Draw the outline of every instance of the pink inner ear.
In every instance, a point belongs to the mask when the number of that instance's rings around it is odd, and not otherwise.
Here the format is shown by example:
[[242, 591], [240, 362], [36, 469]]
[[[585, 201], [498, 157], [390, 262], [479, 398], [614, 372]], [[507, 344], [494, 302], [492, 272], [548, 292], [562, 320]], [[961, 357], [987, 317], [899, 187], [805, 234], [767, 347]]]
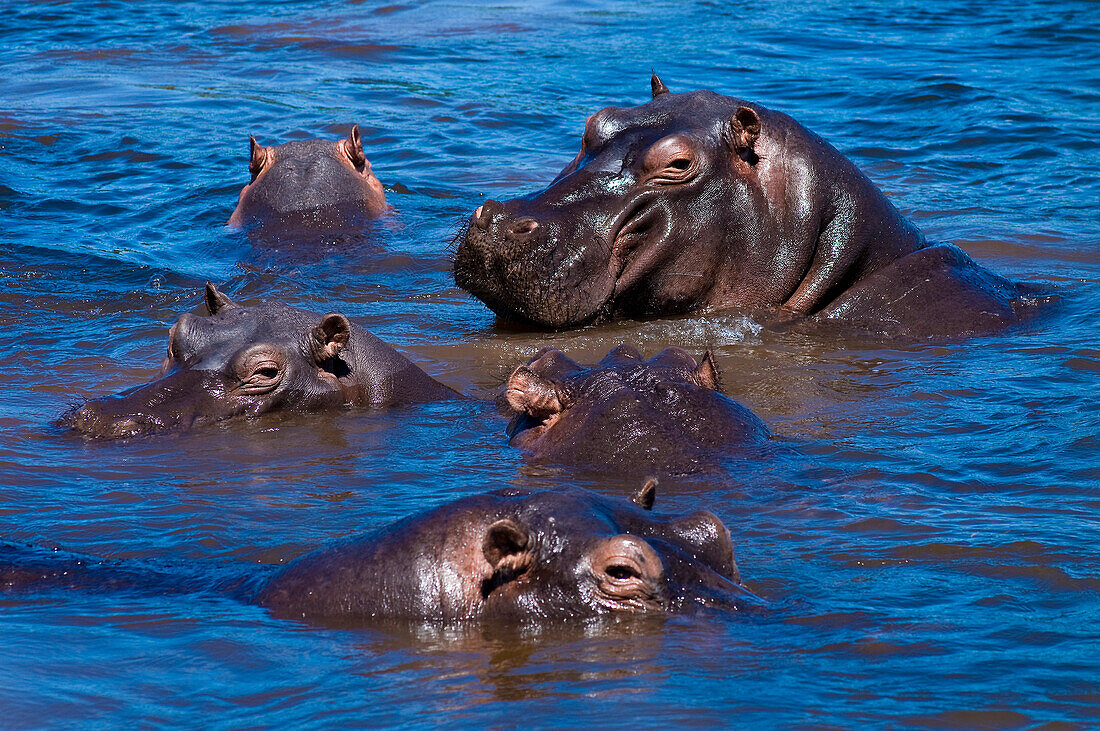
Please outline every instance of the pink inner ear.
[[357, 124], [353, 126], [348, 138], [342, 141], [343, 148], [347, 156], [356, 167], [362, 167], [366, 165], [366, 160], [361, 141]]

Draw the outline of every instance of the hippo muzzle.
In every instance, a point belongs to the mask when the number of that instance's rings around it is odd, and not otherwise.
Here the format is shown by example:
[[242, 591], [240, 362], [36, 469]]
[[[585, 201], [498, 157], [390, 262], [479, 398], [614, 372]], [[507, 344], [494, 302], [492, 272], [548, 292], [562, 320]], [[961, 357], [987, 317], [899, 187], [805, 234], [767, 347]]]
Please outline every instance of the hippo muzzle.
[[216, 371], [184, 370], [171, 373], [151, 383], [135, 387], [114, 395], [92, 400], [68, 416], [65, 420], [71, 427], [88, 436], [96, 437], [125, 438], [174, 429], [188, 429], [199, 424], [228, 418], [246, 412], [250, 405], [246, 400], [231, 398], [233, 386], [226, 377]]

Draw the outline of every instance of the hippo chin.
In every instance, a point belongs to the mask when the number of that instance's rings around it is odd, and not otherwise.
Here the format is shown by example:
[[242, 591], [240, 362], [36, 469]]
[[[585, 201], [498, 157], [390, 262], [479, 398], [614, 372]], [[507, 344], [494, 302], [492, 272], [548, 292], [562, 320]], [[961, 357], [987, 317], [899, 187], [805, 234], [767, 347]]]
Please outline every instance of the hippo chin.
[[1015, 321], [1022, 291], [1018, 285], [983, 269], [953, 245], [928, 245], [921, 234], [852, 163], [830, 145], [786, 115], [753, 103], [707, 91], [673, 94], [654, 76], [652, 102], [633, 108], [605, 108], [588, 118], [578, 155], [544, 191], [504, 202], [486, 201], [472, 216], [454, 262], [454, 280], [502, 317], [560, 330], [599, 320], [672, 315], [706, 309], [734, 308], [762, 311], [767, 321], [812, 318], [890, 334], [949, 336], [995, 330]]
[[300, 140], [266, 148], [250, 136], [251, 155], [249, 168], [252, 180], [240, 191], [238, 203], [228, 222], [231, 227], [244, 228], [259, 239], [304, 238], [355, 232], [367, 221], [378, 217], [388, 210], [383, 189], [364, 154], [358, 125], [354, 125], [346, 139], [338, 141], [320, 140]]
[[145, 563], [111, 561], [0, 543], [0, 596], [60, 589], [158, 594], [219, 593], [268, 608], [274, 615], [328, 625], [363, 626], [389, 620], [459, 622], [480, 619], [531, 622], [542, 620], [630, 615], [664, 615], [700, 607], [737, 610], [761, 601], [741, 585], [728, 528], [706, 510], [678, 516], [652, 514], [656, 480], [649, 480], [630, 502], [574, 488], [535, 492], [513, 489], [464, 498], [384, 528], [310, 552], [272, 573], [229, 574], [223, 566], [197, 573], [160, 569]]
[[681, 348], [667, 348], [647, 362], [635, 348], [623, 344], [610, 352], [596, 365], [586, 369], [553, 348], [541, 351], [528, 364], [516, 368], [508, 380], [503, 398], [514, 414], [508, 429], [511, 444], [542, 460], [575, 465], [609, 467], [628, 472], [691, 472], [750, 451], [759, 451], [769, 433], [765, 425], [747, 409], [718, 391], [718, 374], [709, 351], [699, 363]]
[[381, 406], [455, 398], [457, 394], [433, 379], [385, 343], [337, 313], [321, 315], [271, 302], [248, 307], [237, 304], [207, 283], [203, 308], [180, 317], [169, 332], [168, 352], [159, 379], [109, 397], [93, 400], [63, 418], [62, 422], [87, 435], [98, 437], [130, 437], [161, 430], [182, 429], [237, 417], [250, 417], [273, 411], [314, 411], [352, 406]]

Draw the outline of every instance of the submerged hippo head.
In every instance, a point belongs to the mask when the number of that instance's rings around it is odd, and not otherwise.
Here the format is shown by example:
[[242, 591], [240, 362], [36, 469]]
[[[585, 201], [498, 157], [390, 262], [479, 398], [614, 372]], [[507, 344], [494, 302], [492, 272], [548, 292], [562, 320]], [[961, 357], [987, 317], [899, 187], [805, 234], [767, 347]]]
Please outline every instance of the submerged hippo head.
[[307, 554], [278, 572], [257, 595], [258, 603], [285, 617], [347, 621], [366, 618], [393, 618], [453, 620], [502, 617], [530, 618], [579, 617], [611, 613], [663, 613], [701, 604], [723, 603], [734, 606], [753, 597], [740, 586], [729, 531], [713, 514], [703, 511], [677, 517], [650, 514], [654, 485], [652, 480], [635, 497], [635, 504], [577, 489], [538, 492], [511, 490], [464, 498], [422, 515], [409, 518], [383, 530]]
[[239, 416], [252, 416], [276, 410], [312, 411], [351, 405], [378, 405], [443, 398], [455, 395], [383, 342], [337, 313], [321, 315], [271, 302], [253, 306], [239, 306], [208, 283], [205, 292], [205, 314], [183, 314], [169, 332], [167, 353], [159, 379], [109, 397], [92, 400], [65, 419], [72, 427], [90, 436], [127, 437], [164, 429], [184, 428]]
[[596, 366], [584, 368], [553, 348], [542, 351], [528, 364], [517, 368], [508, 379], [504, 399], [515, 414], [508, 428], [512, 443], [539, 458], [556, 462], [599, 466], [612, 465], [620, 469], [648, 471], [689, 471], [763, 442], [769, 431], [755, 415], [718, 391], [718, 375], [709, 351], [699, 363], [680, 348], [667, 348], [647, 362], [635, 348], [623, 344], [610, 352]]
[[247, 227], [265, 234], [292, 233], [332, 233], [354, 230], [366, 220], [378, 217], [387, 209], [383, 189], [364, 154], [358, 126], [354, 124], [347, 139], [338, 141], [322, 140], [300, 140], [266, 148], [250, 136], [251, 156], [249, 167], [252, 181], [241, 190], [237, 206], [229, 220], [230, 226]]
[[671, 94], [654, 75], [652, 102], [632, 108], [607, 107], [588, 118], [578, 154], [545, 190], [505, 202], [487, 201], [473, 213], [454, 261], [455, 281], [503, 317], [563, 329], [599, 319], [677, 314], [704, 306], [759, 308], [782, 305], [797, 315], [815, 312], [855, 280], [923, 244], [920, 235], [846, 158], [787, 116], [756, 104], [706, 91]]

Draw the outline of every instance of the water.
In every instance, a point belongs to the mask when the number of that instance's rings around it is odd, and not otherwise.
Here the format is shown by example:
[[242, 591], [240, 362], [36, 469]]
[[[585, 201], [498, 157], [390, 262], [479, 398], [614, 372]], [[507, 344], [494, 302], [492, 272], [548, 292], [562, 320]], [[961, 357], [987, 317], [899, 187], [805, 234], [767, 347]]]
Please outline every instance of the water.
[[[6, 726], [453, 724], [548, 726], [681, 723], [786, 726], [1031, 726], [1060, 721], [1086, 726], [1100, 718], [1098, 385], [1100, 297], [1100, 22], [1093, 2], [796, 3], [580, 2], [349, 4], [266, 3], [12, 3], [0, 5], [0, 349], [0, 538], [202, 572], [280, 562], [322, 543], [461, 496], [507, 485], [578, 484], [621, 495], [636, 487], [615, 476], [531, 467], [504, 443], [505, 419], [486, 401], [260, 422], [120, 443], [85, 442], [51, 425], [69, 405], [149, 379], [159, 365], [169, 323], [197, 302], [206, 279], [243, 301], [267, 298], [356, 318], [456, 390], [490, 400], [513, 366], [549, 343], [588, 363], [625, 339], [650, 355], [668, 344], [715, 351], [727, 391], [770, 423], [780, 447], [772, 458], [662, 487], [658, 510], [712, 509], [732, 528], [746, 584], [770, 602], [763, 613], [555, 627], [320, 629], [272, 619], [261, 610], [217, 597], [50, 591], [0, 602], [0, 703]], [[545, 335], [502, 328], [449, 279], [450, 239], [484, 197], [507, 198], [541, 188], [574, 156], [586, 116], [603, 106], [645, 102], [652, 67], [674, 91], [708, 87], [788, 112], [855, 160], [933, 240], [956, 242], [993, 271], [1055, 289], [1061, 304], [1020, 330], [961, 343], [919, 345], [765, 332], [749, 320], [718, 314]], [[269, 145], [305, 136], [341, 137], [353, 121], [398, 213], [378, 225], [372, 246], [331, 244], [313, 252], [256, 250], [223, 225], [247, 176], [248, 134]]]

